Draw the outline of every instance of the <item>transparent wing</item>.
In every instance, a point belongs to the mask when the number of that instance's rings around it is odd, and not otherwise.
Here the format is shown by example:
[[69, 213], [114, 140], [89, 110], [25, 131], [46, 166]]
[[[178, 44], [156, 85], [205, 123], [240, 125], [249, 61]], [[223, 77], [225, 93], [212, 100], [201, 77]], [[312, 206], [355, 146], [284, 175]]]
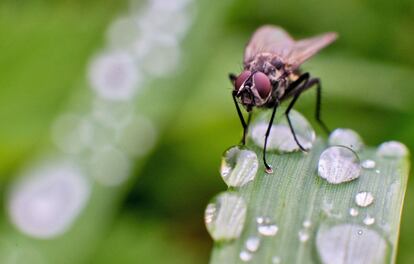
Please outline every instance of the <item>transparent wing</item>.
[[271, 53], [276, 55], [281, 56], [285, 53], [288, 48], [292, 46], [295, 42], [292, 38], [286, 31], [279, 27], [269, 25], [265, 25], [256, 30], [246, 47], [245, 52], [244, 59], [244, 63], [249, 62], [254, 59], [255, 56], [260, 53]]
[[288, 68], [293, 69], [297, 68], [308, 59], [314, 55], [319, 51], [336, 40], [337, 34], [333, 32], [329, 32], [331, 33], [326, 33], [318, 36], [297, 41], [295, 43], [291, 48], [288, 53], [284, 54], [285, 57], [281, 60], [286, 63]]
[[267, 25], [261, 27], [254, 33], [245, 50], [244, 62], [249, 63], [258, 53], [271, 53], [276, 56], [291, 69], [296, 69], [305, 61], [317, 53], [317, 52], [331, 43], [337, 38], [337, 34], [332, 32], [323, 34], [318, 36], [297, 41], [296, 41], [285, 31], [281, 27]]

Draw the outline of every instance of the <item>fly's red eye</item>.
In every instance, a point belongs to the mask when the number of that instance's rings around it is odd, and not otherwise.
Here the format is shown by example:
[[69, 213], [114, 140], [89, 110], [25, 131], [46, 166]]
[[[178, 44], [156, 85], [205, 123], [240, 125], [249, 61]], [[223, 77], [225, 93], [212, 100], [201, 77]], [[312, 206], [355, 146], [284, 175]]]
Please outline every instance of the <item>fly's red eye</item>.
[[247, 70], [245, 71], [244, 71], [236, 78], [235, 83], [235, 89], [238, 90], [239, 90], [242, 85], [247, 79], [251, 74], [251, 72]]
[[253, 79], [254, 85], [258, 92], [260, 96], [260, 97], [264, 99], [268, 97], [270, 93], [272, 88], [269, 78], [264, 73], [260, 72], [256, 72], [253, 76]]

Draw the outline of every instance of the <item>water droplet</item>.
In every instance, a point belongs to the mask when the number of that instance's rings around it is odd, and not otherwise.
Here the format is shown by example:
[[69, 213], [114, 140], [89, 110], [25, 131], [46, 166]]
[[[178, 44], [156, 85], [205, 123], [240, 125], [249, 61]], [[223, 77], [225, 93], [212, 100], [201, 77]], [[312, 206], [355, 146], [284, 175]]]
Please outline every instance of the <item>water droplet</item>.
[[279, 264], [281, 261], [280, 257], [278, 256], [273, 256], [272, 259], [272, 264]]
[[358, 216], [359, 212], [358, 210], [354, 208], [350, 208], [349, 213], [351, 216]]
[[379, 171], [378, 169], [374, 171], [378, 174], [380, 174], [380, 170]]
[[350, 149], [346, 147], [338, 146], [332, 146], [323, 151], [319, 159], [318, 168], [318, 172], [319, 176], [325, 179], [330, 183], [334, 184], [338, 184], [350, 181], [360, 177], [361, 167], [359, 163], [359, 159], [355, 152]]
[[336, 129], [330, 134], [329, 139], [329, 143], [331, 146], [335, 145], [339, 145], [347, 147], [357, 152], [362, 149], [363, 145], [364, 145], [362, 140], [360, 136], [354, 131], [350, 129], [339, 128], [337, 129]]
[[258, 226], [258, 231], [261, 235], [268, 236], [273, 236], [277, 234], [278, 230], [278, 228], [276, 224], [273, 224], [269, 222], [264, 222]]
[[252, 254], [250, 252], [246, 251], [244, 251], [244, 250], [240, 252], [239, 256], [242, 261], [247, 262], [251, 260], [252, 258]]
[[312, 223], [311, 222], [310, 220], [305, 220], [303, 223], [303, 227], [308, 228], [310, 227]]
[[362, 167], [366, 169], [371, 169], [375, 168], [376, 164], [377, 163], [373, 160], [371, 160], [367, 159], [369, 160], [364, 160], [361, 164]]
[[233, 187], [237, 187], [242, 186], [254, 179], [257, 173], [258, 167], [258, 159], [256, 154], [252, 151], [235, 146], [227, 150], [224, 154], [222, 160], [220, 171], [221, 175], [223, 179], [227, 185]]
[[303, 242], [304, 242], [308, 241], [309, 237], [309, 234], [305, 231], [302, 230], [298, 232], [298, 236], [300, 241]]
[[[301, 150], [295, 141], [288, 124], [287, 120], [284, 115], [283, 117], [277, 118], [272, 127], [268, 140], [267, 150], [276, 150], [280, 152], [291, 152]], [[316, 137], [313, 129], [309, 123], [299, 112], [292, 110], [290, 114], [290, 118], [300, 144], [306, 149], [311, 149]], [[268, 126], [269, 118], [268, 114], [264, 113], [256, 119], [259, 120], [252, 125], [250, 136], [256, 145], [263, 148], [264, 144], [265, 134]]]
[[102, 54], [94, 59], [91, 64], [89, 78], [93, 89], [100, 97], [111, 100], [128, 100], [132, 98], [136, 91], [137, 85], [141, 78], [138, 74], [135, 64], [130, 54], [126, 52], [117, 51], [112, 53]]
[[382, 157], [391, 158], [400, 158], [404, 157], [408, 155], [408, 151], [407, 147], [403, 144], [399, 142], [395, 141], [388, 141], [390, 142], [385, 142], [380, 145], [377, 151], [377, 155]]
[[8, 212], [14, 225], [22, 232], [32, 237], [45, 239], [54, 238], [66, 232], [85, 206], [90, 194], [90, 185], [85, 179], [80, 169], [74, 164], [64, 161], [48, 161], [48, 162], [32, 169], [24, 174], [12, 187], [8, 201]]
[[207, 207], [205, 211], [205, 223], [208, 231], [214, 240], [229, 240], [234, 239], [239, 237], [243, 229], [245, 221], [247, 208], [244, 199], [236, 194], [232, 193], [225, 193], [218, 194], [213, 200]]
[[332, 227], [320, 228], [318, 231], [316, 240], [317, 250], [322, 263], [350, 264], [379, 263], [384, 263], [386, 258], [387, 250], [387, 243], [377, 232], [358, 225], [346, 224], [340, 224]]
[[264, 217], [257, 217], [256, 220], [257, 223], [260, 224], [264, 223], [265, 219]]
[[363, 221], [365, 225], [371, 225], [375, 223], [375, 218], [371, 217], [372, 216], [367, 215], [364, 219]]
[[105, 146], [96, 150], [93, 154], [89, 165], [90, 171], [90, 175], [98, 182], [103, 185], [110, 186], [117, 186], [125, 182], [128, 178], [130, 174], [131, 165], [129, 160], [127, 156], [122, 152], [116, 148], [112, 146]]
[[359, 192], [355, 197], [355, 202], [358, 206], [362, 207], [366, 207], [372, 204], [372, 203], [374, 199], [373, 194], [369, 192]]
[[255, 236], [251, 236], [253, 237], [249, 237], [246, 241], [245, 246], [246, 247], [248, 251], [252, 252], [256, 252], [258, 249], [260, 245], [260, 238]]

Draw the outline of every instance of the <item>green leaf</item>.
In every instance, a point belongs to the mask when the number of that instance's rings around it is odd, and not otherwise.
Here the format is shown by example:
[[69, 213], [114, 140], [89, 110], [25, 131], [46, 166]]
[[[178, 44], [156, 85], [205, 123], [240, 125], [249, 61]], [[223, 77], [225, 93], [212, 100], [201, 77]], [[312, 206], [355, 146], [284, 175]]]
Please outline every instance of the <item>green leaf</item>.
[[[247, 184], [227, 191], [242, 198], [246, 202], [247, 210], [242, 233], [237, 239], [226, 241], [216, 241], [211, 257], [210, 263], [244, 263], [243, 259], [252, 263], [395, 263], [402, 205], [408, 177], [409, 166], [408, 155], [391, 157], [379, 154], [376, 148], [365, 148], [358, 152], [360, 161], [369, 160], [375, 161], [375, 168], [362, 168], [359, 178], [346, 183], [332, 184], [318, 176], [318, 163], [321, 153], [329, 146], [324, 140], [318, 139], [309, 153], [300, 152], [280, 154], [268, 152], [268, 160], [274, 169], [274, 174], [266, 174], [261, 160], [262, 149], [250, 142], [246, 146], [257, 154], [260, 165], [255, 179]], [[372, 203], [365, 207], [356, 204], [356, 195], [361, 192], [370, 192], [374, 199]], [[259, 228], [267, 220], [271, 224], [278, 227], [274, 235], [263, 235]], [[227, 224], [231, 225], [235, 223], [228, 220]], [[245, 166], [245, 170], [251, 169]], [[232, 213], [233, 217], [238, 214]], [[224, 220], [220, 219], [222, 225]]]

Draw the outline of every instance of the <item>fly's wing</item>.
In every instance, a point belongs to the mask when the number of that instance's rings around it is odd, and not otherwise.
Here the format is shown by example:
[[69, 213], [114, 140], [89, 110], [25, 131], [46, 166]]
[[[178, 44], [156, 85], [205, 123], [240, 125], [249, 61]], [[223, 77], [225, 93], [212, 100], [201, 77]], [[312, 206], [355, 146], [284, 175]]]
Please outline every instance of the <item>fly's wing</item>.
[[293, 70], [297, 69], [301, 64], [314, 55], [319, 51], [336, 40], [337, 34], [333, 32], [329, 32], [331, 33], [326, 33], [318, 36], [297, 41], [295, 43], [291, 48], [284, 56], [286, 56], [284, 60], [288, 69]]
[[287, 54], [290, 49], [295, 43], [291, 36], [284, 30], [278, 26], [265, 25], [256, 30], [246, 47], [244, 57], [244, 63], [246, 64], [253, 60], [256, 55], [260, 53], [271, 53], [277, 56], [282, 57]]

